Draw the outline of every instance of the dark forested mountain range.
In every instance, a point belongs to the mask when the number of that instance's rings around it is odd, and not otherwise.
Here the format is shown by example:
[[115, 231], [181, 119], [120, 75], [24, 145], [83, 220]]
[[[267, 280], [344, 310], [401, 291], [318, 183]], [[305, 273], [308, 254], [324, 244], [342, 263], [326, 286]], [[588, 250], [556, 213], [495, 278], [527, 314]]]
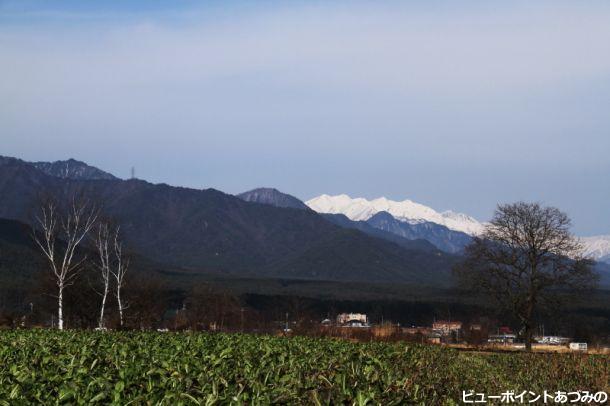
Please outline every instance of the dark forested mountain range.
[[[439, 248], [432, 244], [428, 241], [411, 235], [407, 238], [394, 233], [382, 230], [371, 225], [364, 221], [354, 221], [342, 214], [319, 213], [320, 215], [330, 222], [340, 227], [350, 229], [358, 230], [373, 237], [384, 239], [395, 243], [408, 249], [418, 249], [435, 251]], [[311, 210], [305, 203], [293, 196], [281, 192], [276, 189], [270, 188], [259, 188], [236, 195], [246, 201], [269, 205], [277, 207], [288, 207], [306, 210]]]
[[[349, 281], [380, 282], [402, 282], [446, 286], [450, 283], [449, 271], [456, 258], [438, 250], [426, 243], [406, 240], [399, 244], [365, 234], [357, 230], [341, 228], [311, 210], [278, 207], [248, 202], [213, 189], [200, 190], [152, 184], [144, 181], [99, 177], [97, 172], [82, 171], [78, 177], [67, 177], [53, 171], [44, 171], [29, 163], [17, 159], [3, 158], [0, 162], [0, 217], [28, 222], [41, 195], [69, 196], [83, 194], [99, 202], [105, 213], [120, 223], [127, 243], [138, 254], [172, 267], [181, 267], [194, 272], [223, 272], [231, 275]], [[92, 173], [93, 179], [88, 178], [87, 173]]]
[[46, 265], [44, 259], [38, 253], [31, 237], [31, 230], [27, 225], [13, 220], [0, 219], [0, 309], [18, 307], [22, 306], [28, 291], [33, 288], [35, 280], [41, 275]]
[[[412, 240], [374, 227], [366, 221], [353, 221], [342, 215], [321, 215], [309, 209], [274, 207], [283, 203], [275, 191], [254, 203], [212, 189], [200, 190], [152, 184], [144, 181], [100, 178], [98, 171], [81, 171], [79, 176], [71, 177], [39, 169], [33, 164], [16, 159], [0, 157], [0, 308], [27, 309], [41, 282], [49, 277], [48, 267], [31, 238], [30, 220], [41, 196], [56, 195], [59, 199], [82, 193], [99, 203], [106, 214], [121, 224], [132, 265], [130, 273], [136, 287], [141, 281], [154, 280], [170, 292], [185, 292], [198, 283], [212, 283], [240, 294], [285, 295], [331, 300], [400, 300], [433, 302], [444, 308], [462, 300], [451, 288], [451, 267], [460, 257], [442, 252], [429, 242], [421, 239]], [[601, 286], [607, 289], [610, 285], [610, 266], [600, 264]], [[95, 282], [96, 274], [84, 271], [79, 278], [83, 286]], [[586, 305], [592, 308], [600, 307], [599, 298]]]
[[[414, 244], [419, 244], [419, 249], [438, 249], [450, 253], [460, 253], [471, 242], [472, 237], [465, 233], [452, 230], [442, 225], [430, 222], [410, 223], [396, 219], [389, 212], [379, 212], [366, 221], [360, 221], [352, 220], [343, 214], [325, 213], [320, 213], [324, 218], [340, 227], [359, 230], [368, 235], [390, 241], [409, 248], [413, 248]], [[306, 204], [293, 196], [282, 193], [276, 189], [266, 188], [260, 188], [237, 195], [244, 200], [280, 207], [290, 207], [311, 210]], [[411, 242], [418, 240], [417, 243]]]
[[[411, 283], [445, 288], [451, 284], [450, 270], [458, 257], [442, 252], [428, 241], [413, 238], [421, 234], [410, 234], [406, 238], [363, 221], [352, 221], [341, 215], [320, 215], [308, 209], [277, 207], [283, 200], [281, 192], [264, 193], [253, 203], [212, 189], [200, 190], [152, 184], [141, 180], [125, 180], [101, 177], [97, 169], [82, 171], [76, 178], [38, 169], [36, 165], [12, 158], [0, 158], [0, 218], [29, 222], [41, 196], [50, 195], [65, 197], [81, 193], [97, 201], [106, 214], [120, 223], [127, 243], [133, 252], [150, 262], [196, 274], [209, 273], [248, 277], [396, 283]], [[23, 232], [25, 225], [5, 220], [0, 223], [0, 232], [5, 247], [0, 269], [6, 269], [12, 254], [29, 250], [30, 254], [22, 256], [33, 266], [39, 261], [31, 255], [32, 245]], [[392, 220], [382, 212], [371, 219], [376, 226], [389, 229]], [[460, 232], [455, 234], [454, 246], [444, 247], [457, 251], [464, 243]], [[600, 264], [603, 284], [609, 283], [610, 270]], [[434, 242], [434, 231], [418, 223], [423, 229]]]
[[[48, 263], [33, 239], [33, 229], [28, 225], [19, 221], [0, 218], [0, 300], [10, 292], [30, 292], [35, 289], [40, 279], [50, 277], [50, 271]], [[130, 276], [144, 272], [149, 276], [151, 272], [161, 271], [162, 267], [155, 263], [133, 253], [127, 252], [130, 262]], [[89, 259], [95, 259], [97, 254], [90, 245], [85, 244], [78, 252]], [[165, 273], [172, 273], [173, 269], [167, 269]], [[59, 246], [63, 244], [62, 240], [58, 242]]]
[[[31, 237], [31, 230], [29, 226], [20, 222], [14, 220], [0, 219], [0, 275], [7, 275], [9, 272], [18, 279], [27, 278], [44, 266], [44, 259], [39, 255], [33, 239]], [[18, 269], [14, 265], [19, 265]]]

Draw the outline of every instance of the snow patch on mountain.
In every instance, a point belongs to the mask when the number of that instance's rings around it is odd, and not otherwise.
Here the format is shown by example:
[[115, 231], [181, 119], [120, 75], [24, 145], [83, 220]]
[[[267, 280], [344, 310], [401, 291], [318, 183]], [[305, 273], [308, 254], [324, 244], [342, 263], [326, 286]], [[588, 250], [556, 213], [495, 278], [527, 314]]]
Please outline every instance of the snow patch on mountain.
[[445, 226], [451, 230], [463, 232], [472, 235], [478, 235], [483, 231], [485, 224], [478, 221], [472, 217], [465, 214], [448, 211], [440, 213], [429, 207], [409, 200], [395, 201], [382, 197], [372, 200], [361, 198], [352, 198], [345, 194], [333, 196], [325, 194], [304, 202], [313, 210], [320, 213], [344, 214], [353, 221], [366, 221], [378, 212], [386, 211], [398, 220], [415, 224], [423, 222], [431, 222]]
[[581, 243], [584, 249], [584, 255], [596, 260], [606, 261], [610, 263], [610, 235], [604, 235], [600, 236], [584, 237], [580, 238]]
[[32, 162], [30, 164], [48, 175], [64, 179], [83, 180], [113, 180], [117, 179], [116, 177], [95, 167], [89, 165], [84, 162], [73, 159], [69, 159], [64, 161], [46, 162]]

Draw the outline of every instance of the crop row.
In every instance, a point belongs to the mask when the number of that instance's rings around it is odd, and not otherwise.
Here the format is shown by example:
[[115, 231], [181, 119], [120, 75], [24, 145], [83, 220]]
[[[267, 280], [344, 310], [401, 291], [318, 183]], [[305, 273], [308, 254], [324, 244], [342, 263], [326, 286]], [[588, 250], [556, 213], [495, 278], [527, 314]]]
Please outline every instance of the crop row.
[[484, 354], [461, 352], [447, 348], [396, 343], [353, 343], [339, 340], [298, 337], [288, 338], [236, 334], [54, 331], [46, 330], [23, 330], [19, 331], [0, 331], [0, 404], [112, 403], [117, 404], [307, 404], [458, 404], [461, 398], [461, 391], [470, 389], [487, 393], [515, 390], [548, 391], [569, 390], [610, 391], [610, 357], [601, 355], [551, 354]]

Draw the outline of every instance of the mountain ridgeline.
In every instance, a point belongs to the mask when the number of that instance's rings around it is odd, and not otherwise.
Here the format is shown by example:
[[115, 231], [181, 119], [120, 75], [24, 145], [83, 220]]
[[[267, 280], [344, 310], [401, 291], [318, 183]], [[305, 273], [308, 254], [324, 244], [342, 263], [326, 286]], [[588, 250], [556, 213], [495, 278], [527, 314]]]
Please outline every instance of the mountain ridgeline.
[[51, 176], [67, 179], [82, 180], [113, 180], [117, 179], [115, 176], [87, 164], [83, 162], [72, 159], [69, 159], [64, 161], [46, 162], [37, 162], [31, 163], [34, 167]]
[[[343, 214], [327, 213], [319, 213], [326, 219], [332, 223], [341, 227], [360, 231], [373, 237], [384, 239], [405, 247], [426, 250], [433, 250], [438, 249], [450, 253], [460, 253], [472, 239], [468, 234], [451, 230], [445, 226], [430, 222], [410, 223], [398, 220], [386, 212], [378, 212], [366, 221], [360, 220], [352, 220]], [[298, 209], [311, 210], [307, 205], [295, 197], [270, 188], [260, 188], [237, 195], [243, 200], [280, 207], [289, 207]]]
[[[471, 240], [472, 236], [480, 235], [488, 224], [479, 221], [469, 215], [448, 210], [443, 212], [438, 212], [432, 208], [407, 199], [402, 201], [396, 201], [381, 197], [371, 200], [359, 197], [353, 198], [345, 194], [331, 196], [324, 194], [308, 200], [305, 204], [316, 212], [326, 214], [341, 214], [353, 221], [366, 221], [372, 226], [409, 239], [418, 238], [432, 242], [437, 248], [450, 253], [460, 253]], [[597, 261], [610, 263], [610, 234], [579, 238], [583, 248], [583, 255]]]
[[[152, 184], [141, 180], [124, 180], [102, 176], [97, 172], [78, 171], [67, 177], [65, 172], [50, 170], [54, 165], [34, 164], [11, 158], [1, 158], [0, 163], [0, 217], [28, 223], [42, 195], [54, 195], [61, 199], [78, 194], [83, 194], [98, 202], [106, 215], [120, 223], [126, 242], [133, 251], [155, 262], [194, 273], [216, 273], [248, 277], [398, 283], [409, 283], [441, 287], [450, 286], [450, 270], [457, 258], [441, 251], [426, 241], [383, 238], [366, 233], [354, 227], [341, 227], [308, 208], [276, 207], [292, 200], [278, 199], [277, 192], [256, 194], [255, 203], [211, 189], [201, 190]], [[270, 196], [275, 204], [262, 204]]]
[[369, 225], [376, 228], [408, 239], [423, 239], [433, 244], [438, 248], [446, 252], [453, 253], [461, 253], [468, 244], [472, 241], [472, 237], [465, 233], [448, 229], [447, 227], [435, 223], [429, 222], [411, 223], [397, 220], [389, 213], [383, 211], [377, 213], [366, 221]]
[[[120, 223], [123, 236], [140, 272], [166, 275], [168, 288], [182, 286], [190, 277], [252, 280], [303, 281], [329, 281], [334, 283], [398, 284], [444, 288], [452, 286], [450, 270], [460, 257], [450, 252], [460, 252], [471, 236], [431, 222], [409, 222], [399, 220], [383, 210], [364, 220], [353, 220], [342, 214], [318, 213], [310, 209], [296, 198], [272, 189], [255, 190], [235, 197], [213, 189], [201, 190], [152, 184], [141, 180], [122, 180], [83, 163], [73, 162], [68, 165], [74, 172], [49, 169], [63, 167], [65, 162], [56, 164], [30, 163], [18, 159], [0, 157], [0, 281], [5, 289], [20, 290], [46, 266], [31, 238], [30, 223], [42, 197], [52, 195], [61, 200], [79, 194], [87, 196], [102, 206], [104, 214]], [[610, 286], [610, 265], [598, 264], [603, 286]]]
[[271, 205], [277, 207], [310, 210], [308, 206], [300, 200], [293, 196], [281, 192], [274, 188], [258, 188], [236, 195], [241, 199], [245, 201], [250, 202]]

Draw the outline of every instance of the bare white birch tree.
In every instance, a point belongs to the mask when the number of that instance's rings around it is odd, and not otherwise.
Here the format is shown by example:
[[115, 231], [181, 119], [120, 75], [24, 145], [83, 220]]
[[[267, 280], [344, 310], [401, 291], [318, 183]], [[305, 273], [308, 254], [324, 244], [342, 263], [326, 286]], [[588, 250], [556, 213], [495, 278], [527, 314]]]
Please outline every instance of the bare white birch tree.
[[117, 300], [120, 322], [120, 327], [124, 327], [124, 311], [127, 307], [121, 297], [122, 289], [124, 285], [124, 279], [129, 267], [129, 260], [124, 256], [122, 243], [119, 238], [119, 230], [118, 226], [114, 234], [114, 247], [116, 263], [114, 267], [110, 269], [112, 274], [115, 278], [115, 296]]
[[98, 210], [86, 200], [73, 197], [70, 203], [65, 211], [60, 210], [57, 203], [53, 200], [49, 200], [41, 205], [40, 212], [35, 216], [38, 230], [33, 232], [33, 238], [49, 262], [51, 272], [57, 286], [58, 313], [58, 330], [64, 330], [64, 315], [63, 300], [65, 288], [71, 284], [81, 269], [86, 256], [78, 253], [79, 247], [96, 222], [98, 214]]
[[99, 329], [104, 329], [104, 316], [107, 297], [110, 289], [111, 263], [111, 250], [109, 247], [110, 243], [110, 229], [108, 223], [100, 223], [97, 229], [97, 234], [95, 240], [95, 245], [97, 249], [98, 259], [99, 260], [96, 266], [99, 270], [103, 285], [103, 289], [100, 294], [102, 297], [100, 312], [98, 326]]
[[114, 279], [114, 295], [117, 300], [120, 324], [122, 328], [124, 324], [124, 310], [127, 308], [121, 296], [124, 283], [125, 276], [129, 267], [129, 260], [125, 258], [122, 243], [119, 236], [120, 227], [113, 228], [106, 222], [99, 224], [95, 243], [98, 253], [99, 260], [97, 264], [103, 284], [103, 290], [99, 292], [102, 297], [98, 326], [101, 330], [104, 328], [104, 316], [108, 293], [110, 292], [111, 279]]

